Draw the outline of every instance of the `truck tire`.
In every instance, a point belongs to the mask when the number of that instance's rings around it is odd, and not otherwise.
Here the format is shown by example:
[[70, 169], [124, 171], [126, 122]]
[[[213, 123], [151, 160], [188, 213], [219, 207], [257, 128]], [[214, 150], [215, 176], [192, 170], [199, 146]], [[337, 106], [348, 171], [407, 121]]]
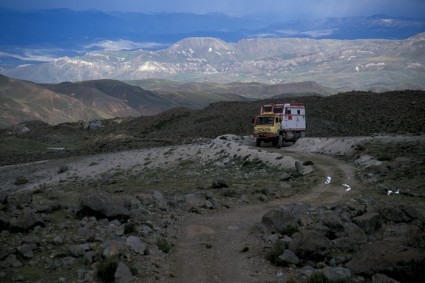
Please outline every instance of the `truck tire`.
[[256, 146], [259, 147], [260, 147], [261, 143], [261, 140], [260, 139], [256, 139]]
[[275, 144], [276, 148], [281, 148], [283, 145], [283, 136], [279, 135], [277, 139], [276, 146]]

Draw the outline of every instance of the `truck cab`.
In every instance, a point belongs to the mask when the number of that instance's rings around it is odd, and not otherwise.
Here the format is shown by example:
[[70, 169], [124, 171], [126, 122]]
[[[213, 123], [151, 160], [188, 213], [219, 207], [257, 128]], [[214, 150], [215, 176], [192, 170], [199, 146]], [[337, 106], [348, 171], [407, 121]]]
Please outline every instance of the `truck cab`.
[[276, 146], [278, 143], [279, 132], [281, 131], [281, 119], [279, 116], [272, 114], [263, 114], [259, 115], [255, 118], [254, 125], [254, 138], [256, 138], [256, 146], [260, 146], [261, 142], [265, 142], [267, 143], [272, 142], [273, 146]]

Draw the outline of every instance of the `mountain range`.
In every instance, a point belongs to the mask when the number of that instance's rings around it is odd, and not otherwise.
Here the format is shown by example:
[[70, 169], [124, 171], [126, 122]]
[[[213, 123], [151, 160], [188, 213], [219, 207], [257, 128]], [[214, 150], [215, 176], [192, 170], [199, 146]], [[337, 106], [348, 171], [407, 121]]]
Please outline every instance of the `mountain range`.
[[141, 49], [122, 51], [94, 51], [79, 57], [63, 57], [48, 63], [24, 65], [3, 71], [6, 76], [39, 82], [56, 83], [66, 81], [81, 81], [107, 78], [121, 80], [137, 80], [151, 78], [160, 78], [178, 81], [192, 81], [229, 83], [234, 81], [245, 82], [255, 81], [269, 84], [314, 81], [324, 86], [344, 91], [355, 89], [381, 91], [399, 89], [425, 89], [425, 32], [404, 40], [369, 39], [357, 40], [349, 40], [286, 38], [269, 38], [245, 39], [232, 44], [216, 38], [188, 38], [180, 41], [165, 49], [150, 51]]
[[128, 81], [124, 82], [116, 80], [98, 80], [75, 82], [65, 82], [57, 84], [42, 84], [10, 78], [0, 75], [0, 128], [31, 120], [40, 120], [50, 124], [54, 124], [96, 119], [108, 119], [117, 117], [140, 116], [154, 115], [173, 108], [182, 107], [193, 109], [199, 109], [219, 101], [245, 101], [262, 98], [262, 99], [280, 96], [290, 97], [304, 95], [328, 95], [333, 91], [313, 82], [307, 82], [284, 85], [268, 85], [256, 83], [241, 83], [223, 84], [201, 83], [183, 83], [161, 80]]
[[2, 29], [0, 40], [0, 73], [10, 77], [42, 83], [57, 83], [67, 81], [79, 81], [103, 79], [136, 80], [154, 78], [185, 82], [191, 81], [228, 83], [233, 82], [258, 82], [270, 84], [315, 81], [324, 86], [344, 91], [354, 89], [382, 91], [386, 90], [411, 88], [424, 89], [424, 47], [425, 19], [400, 18], [383, 15], [358, 17], [314, 19], [299, 21], [253, 16], [238, 17], [215, 13], [211, 14], [168, 13], [150, 14], [123, 12], [77, 11], [65, 9], [22, 11], [0, 8], [0, 25]]

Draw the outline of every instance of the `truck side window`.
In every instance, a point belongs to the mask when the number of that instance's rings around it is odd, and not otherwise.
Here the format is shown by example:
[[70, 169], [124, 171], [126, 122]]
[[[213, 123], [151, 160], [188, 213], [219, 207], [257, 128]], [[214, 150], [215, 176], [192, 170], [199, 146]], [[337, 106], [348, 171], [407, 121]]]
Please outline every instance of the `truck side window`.
[[301, 114], [301, 111], [299, 110], [297, 110], [297, 114]]
[[291, 110], [290, 109], [286, 109], [286, 113], [284, 114], [289, 114], [290, 115], [291, 114]]

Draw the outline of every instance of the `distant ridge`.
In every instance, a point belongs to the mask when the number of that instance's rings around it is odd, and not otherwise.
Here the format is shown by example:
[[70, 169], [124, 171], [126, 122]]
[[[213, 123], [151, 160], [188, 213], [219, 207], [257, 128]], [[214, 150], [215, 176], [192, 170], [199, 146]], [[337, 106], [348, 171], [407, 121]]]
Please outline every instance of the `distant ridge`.
[[228, 101], [245, 101], [268, 98], [278, 95], [285, 95], [285, 97], [294, 97], [304, 95], [328, 95], [332, 90], [323, 87], [316, 83], [311, 82], [283, 85], [268, 85], [256, 83], [234, 83], [228, 84], [192, 83], [184, 83], [162, 80], [130, 81], [126, 82], [114, 80], [96, 80], [77, 82], [64, 82], [57, 84], [38, 84], [28, 81], [17, 80], [0, 75], [0, 128], [31, 120], [40, 120], [49, 124], [55, 124], [67, 122], [76, 122], [81, 120], [106, 119], [118, 117], [154, 115], [173, 108], [184, 107], [190, 109], [198, 109], [203, 108], [215, 102]]

